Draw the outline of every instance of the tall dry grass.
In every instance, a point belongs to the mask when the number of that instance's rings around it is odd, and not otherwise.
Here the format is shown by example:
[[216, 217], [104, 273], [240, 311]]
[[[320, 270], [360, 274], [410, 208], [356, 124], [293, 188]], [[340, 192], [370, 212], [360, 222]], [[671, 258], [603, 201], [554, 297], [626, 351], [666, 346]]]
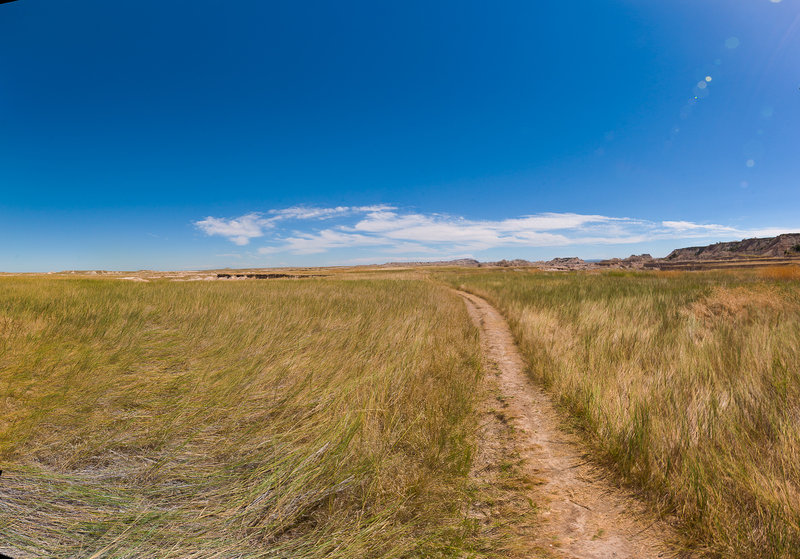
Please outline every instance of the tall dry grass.
[[789, 265], [785, 266], [764, 267], [760, 272], [763, 277], [776, 280], [800, 280], [800, 265]]
[[136, 283], [106, 280], [0, 279], [0, 469], [0, 549], [16, 557], [259, 557], [318, 558], [463, 556], [471, 547], [472, 525], [464, 520], [466, 480], [473, 450], [474, 412], [479, 365], [477, 336], [458, 297], [422, 281], [353, 281], [321, 280], [253, 282]]
[[793, 269], [742, 273], [623, 273], [581, 274], [480, 271], [438, 275], [454, 286], [465, 288], [489, 299], [505, 313], [525, 354], [534, 377], [544, 384], [580, 427], [600, 458], [649, 496], [663, 510], [675, 513], [682, 523], [690, 545], [727, 557], [781, 558], [800, 557], [800, 287]]

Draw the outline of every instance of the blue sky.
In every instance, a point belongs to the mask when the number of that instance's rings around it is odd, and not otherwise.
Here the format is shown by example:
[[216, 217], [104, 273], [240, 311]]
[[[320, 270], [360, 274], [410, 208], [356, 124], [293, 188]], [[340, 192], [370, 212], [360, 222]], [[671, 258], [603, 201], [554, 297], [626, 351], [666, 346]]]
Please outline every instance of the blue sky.
[[527, 2], [345, 2], [20, 0], [0, 7], [0, 271], [43, 271], [65, 269], [169, 269], [343, 264], [472, 256], [480, 259], [623, 256], [643, 252], [661, 255], [678, 246], [800, 230], [800, 1], [718, 0]]

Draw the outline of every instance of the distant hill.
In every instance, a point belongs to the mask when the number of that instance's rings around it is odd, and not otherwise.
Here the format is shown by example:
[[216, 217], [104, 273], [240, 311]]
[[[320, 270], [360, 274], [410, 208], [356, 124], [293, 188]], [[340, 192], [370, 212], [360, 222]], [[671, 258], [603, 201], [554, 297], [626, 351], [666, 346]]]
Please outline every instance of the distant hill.
[[484, 262], [469, 258], [445, 261], [421, 262], [396, 262], [380, 265], [385, 267], [449, 266], [466, 267], [536, 268], [542, 270], [560, 271], [616, 268], [621, 269], [639, 270], [643, 269], [684, 270], [727, 268], [780, 265], [800, 262], [800, 232], [765, 238], [754, 238], [730, 242], [721, 242], [705, 246], [698, 246], [675, 249], [666, 258], [654, 258], [648, 254], [632, 255], [626, 258], [616, 258], [588, 262], [576, 257], [557, 258], [547, 261], [531, 261], [519, 259]]
[[800, 233], [778, 235], [774, 237], [745, 239], [741, 241], [727, 242], [722, 242], [704, 246], [688, 247], [673, 250], [663, 261], [672, 262], [706, 260], [728, 260], [753, 257], [783, 257], [800, 256]]
[[482, 264], [478, 260], [467, 258], [459, 259], [444, 261], [415, 261], [395, 262], [391, 262], [384, 264], [378, 266], [382, 267], [413, 267], [426, 266], [437, 267], [446, 266], [469, 267], [478, 267]]
[[[469, 258], [441, 261], [422, 261], [418, 262], [412, 261], [394, 262], [378, 265], [380, 267], [392, 268], [403, 267], [467, 267], [471, 268], [480, 267], [491, 267], [514, 268], [532, 267], [547, 270], [567, 270], [590, 269], [596, 266], [577, 257], [563, 257], [545, 261], [531, 261], [520, 259], [483, 262]], [[628, 262], [631, 258], [620, 261], [621, 262]]]

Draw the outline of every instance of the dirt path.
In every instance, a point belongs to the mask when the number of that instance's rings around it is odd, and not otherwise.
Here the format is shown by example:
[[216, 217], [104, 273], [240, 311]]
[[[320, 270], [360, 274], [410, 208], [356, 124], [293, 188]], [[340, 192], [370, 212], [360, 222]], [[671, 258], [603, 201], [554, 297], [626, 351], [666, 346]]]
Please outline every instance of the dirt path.
[[[530, 552], [521, 555], [531, 557], [647, 559], [688, 556], [665, 543], [677, 540], [666, 524], [650, 518], [641, 503], [609, 483], [600, 471], [587, 463], [585, 451], [576, 437], [559, 428], [559, 418], [548, 396], [528, 379], [523, 360], [505, 320], [500, 313], [482, 299], [472, 294], [458, 291], [465, 301], [472, 319], [479, 328], [488, 371], [494, 371], [496, 375], [489, 375], [489, 382], [494, 382], [494, 400], [486, 405], [493, 415], [486, 414], [481, 445], [473, 476], [492, 476], [492, 463], [509, 456], [517, 456], [525, 476], [532, 481], [520, 489], [539, 509], [536, 522], [516, 531], [530, 546]], [[511, 437], [493, 436], [498, 430], [492, 417], [509, 422], [515, 435]], [[517, 448], [502, 448], [509, 443]], [[483, 480], [493, 484], [497, 480]]]

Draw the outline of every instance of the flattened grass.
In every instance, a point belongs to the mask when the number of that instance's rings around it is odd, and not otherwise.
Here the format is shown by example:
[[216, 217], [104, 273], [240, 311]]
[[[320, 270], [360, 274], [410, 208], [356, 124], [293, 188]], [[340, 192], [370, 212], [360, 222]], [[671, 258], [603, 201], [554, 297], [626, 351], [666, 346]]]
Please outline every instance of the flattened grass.
[[506, 314], [534, 375], [543, 383], [582, 429], [598, 454], [627, 481], [639, 487], [665, 510], [675, 512], [684, 523], [689, 541], [694, 546], [726, 557], [785, 558], [800, 556], [800, 284], [794, 267], [764, 272], [718, 273], [545, 273], [482, 271], [440, 274], [445, 281], [488, 298]]
[[480, 356], [478, 340], [461, 301], [447, 290], [422, 281], [343, 281], [337, 280], [137, 283], [108, 280], [1, 278], [0, 283], [0, 469], [0, 550], [20, 556], [79, 557], [367, 557], [460, 556], [470, 548], [471, 527], [464, 519], [467, 474], [471, 462]]

